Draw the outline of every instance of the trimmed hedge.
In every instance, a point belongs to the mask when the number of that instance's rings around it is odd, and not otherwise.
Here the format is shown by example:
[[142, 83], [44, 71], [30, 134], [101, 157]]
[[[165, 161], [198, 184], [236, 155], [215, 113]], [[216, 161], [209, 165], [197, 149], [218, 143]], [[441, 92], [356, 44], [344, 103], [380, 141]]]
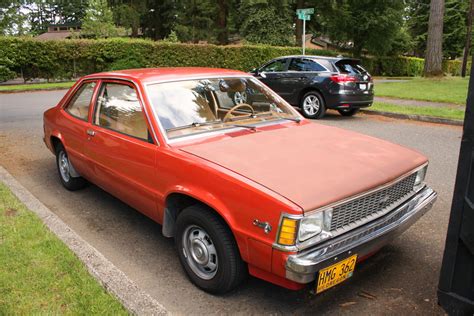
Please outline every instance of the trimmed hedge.
[[[130, 68], [169, 66], [199, 66], [228, 68], [247, 71], [273, 58], [284, 55], [300, 54], [301, 50], [296, 47], [250, 46], [225, 46], [172, 43], [135, 39], [77, 40], [41, 41], [29, 38], [7, 37], [0, 37], [0, 55], [10, 59], [13, 65], [9, 68], [25, 78], [65, 79], [102, 71]], [[308, 54], [315, 54], [329, 56], [335, 56], [338, 52], [319, 50], [308, 50]]]
[[[41, 41], [30, 38], [10, 37], [0, 37], [0, 67], [13, 71], [26, 80], [34, 78], [57, 79], [67, 79], [101, 71], [146, 67], [175, 66], [198, 66], [228, 68], [248, 71], [275, 57], [286, 55], [301, 54], [300, 48], [294, 47], [256, 46], [251, 45], [241, 46], [227, 46], [205, 45], [159, 42], [137, 39], [70, 40], [48, 41]], [[384, 57], [380, 58], [363, 58], [362, 63], [373, 75], [396, 76], [418, 76], [422, 74], [423, 68], [423, 59], [404, 57]], [[454, 75], [460, 75], [460, 61], [445, 61], [444, 66], [445, 72]], [[330, 56], [336, 56], [339, 52], [307, 49], [307, 54]], [[5, 64], [2, 60], [9, 61]]]

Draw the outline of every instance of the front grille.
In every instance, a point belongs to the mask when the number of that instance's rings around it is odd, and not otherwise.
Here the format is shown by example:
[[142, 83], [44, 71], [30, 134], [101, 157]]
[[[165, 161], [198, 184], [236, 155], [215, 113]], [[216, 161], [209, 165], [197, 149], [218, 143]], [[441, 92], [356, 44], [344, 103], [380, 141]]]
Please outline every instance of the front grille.
[[334, 207], [332, 217], [330, 230], [332, 231], [343, 228], [349, 225], [355, 224], [357, 226], [387, 213], [402, 202], [406, 198], [413, 193], [413, 188], [416, 177], [416, 173], [411, 175], [388, 187]]

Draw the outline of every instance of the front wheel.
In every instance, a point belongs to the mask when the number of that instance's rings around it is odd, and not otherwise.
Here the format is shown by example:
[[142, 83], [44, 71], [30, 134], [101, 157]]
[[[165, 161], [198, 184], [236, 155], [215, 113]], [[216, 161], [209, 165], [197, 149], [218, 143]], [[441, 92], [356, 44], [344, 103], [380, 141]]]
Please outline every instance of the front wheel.
[[210, 293], [217, 294], [223, 294], [232, 290], [238, 286], [243, 280], [247, 273], [246, 265], [242, 260], [235, 240], [231, 232], [222, 219], [212, 211], [205, 207], [200, 205], [194, 205], [186, 208], [179, 214], [176, 225], [176, 245], [180, 261], [190, 280], [198, 287]]
[[353, 109], [338, 109], [338, 111], [342, 116], [346, 116], [346, 117], [355, 115], [358, 111], [359, 113], [359, 109], [351, 108]]
[[324, 100], [320, 93], [314, 91], [310, 91], [303, 96], [301, 100], [300, 107], [302, 111], [303, 116], [310, 119], [317, 119], [321, 118], [325, 115], [326, 109]]

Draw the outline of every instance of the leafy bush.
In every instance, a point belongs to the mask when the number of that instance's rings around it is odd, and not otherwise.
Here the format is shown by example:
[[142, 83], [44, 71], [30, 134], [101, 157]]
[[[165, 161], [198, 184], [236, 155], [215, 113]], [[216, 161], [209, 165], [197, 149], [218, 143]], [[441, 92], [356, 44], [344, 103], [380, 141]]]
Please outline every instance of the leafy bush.
[[[8, 65], [3, 65], [0, 59], [0, 65], [17, 74], [22, 74], [25, 80], [35, 78], [58, 79], [65, 79], [102, 71], [141, 67], [192, 66], [227, 68], [248, 71], [275, 57], [287, 55], [301, 54], [301, 49], [297, 47], [280, 47], [261, 45], [230, 46], [202, 45], [164, 42], [136, 39], [103, 39], [97, 40], [77, 39], [54, 41], [40, 41], [30, 38], [8, 37], [0, 37], [0, 56], [5, 60], [9, 61]], [[423, 60], [418, 58], [396, 57], [381, 57], [379, 58], [364, 58], [361, 63], [374, 75], [397, 76], [420, 76], [423, 69]], [[460, 61], [446, 61], [444, 66], [445, 72], [454, 75], [458, 75], [460, 71]], [[307, 55], [337, 56], [337, 52], [332, 51], [307, 49]]]

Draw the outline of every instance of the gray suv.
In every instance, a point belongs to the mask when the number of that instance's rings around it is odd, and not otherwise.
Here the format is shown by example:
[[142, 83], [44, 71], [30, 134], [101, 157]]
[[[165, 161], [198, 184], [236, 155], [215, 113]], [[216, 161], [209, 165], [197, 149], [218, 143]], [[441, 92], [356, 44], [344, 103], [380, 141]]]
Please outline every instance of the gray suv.
[[337, 109], [342, 116], [353, 116], [360, 108], [372, 106], [373, 100], [373, 81], [371, 76], [360, 64], [358, 59], [349, 58], [300, 55], [280, 57], [272, 60], [262, 66], [251, 71], [251, 74], [263, 82], [292, 105], [300, 108], [305, 117], [315, 119], [323, 117], [327, 109]]

